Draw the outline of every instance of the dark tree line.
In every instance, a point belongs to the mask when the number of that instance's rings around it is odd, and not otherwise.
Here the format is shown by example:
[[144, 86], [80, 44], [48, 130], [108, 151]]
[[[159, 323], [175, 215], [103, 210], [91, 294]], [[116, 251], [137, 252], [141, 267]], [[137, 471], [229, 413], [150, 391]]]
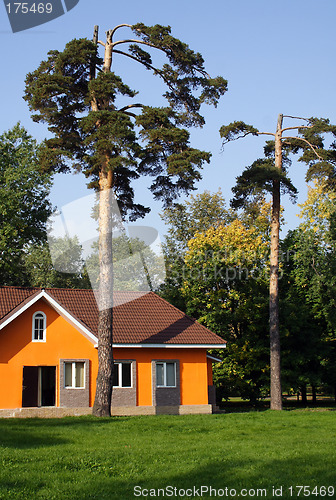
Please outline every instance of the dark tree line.
[[[167, 279], [160, 292], [167, 300], [180, 307], [228, 341], [227, 349], [220, 354], [225, 361], [215, 367], [215, 379], [219, 400], [233, 396], [240, 396], [254, 403], [269, 394], [268, 280], [269, 276], [269, 230], [271, 215], [271, 206], [262, 198], [246, 206], [241, 213], [228, 208], [220, 193], [211, 194], [206, 192], [189, 199], [186, 204], [166, 211], [163, 216], [170, 228], [166, 239]], [[279, 270], [279, 309], [280, 337], [282, 349], [282, 385], [284, 394], [300, 394], [301, 400], [306, 401], [308, 386], [314, 400], [318, 390], [335, 395], [335, 345], [336, 319], [335, 314], [336, 278], [336, 259], [333, 203], [329, 203], [329, 212], [320, 207], [312, 206], [308, 199], [306, 221], [280, 241]], [[320, 213], [312, 225], [310, 212]], [[250, 228], [254, 228], [253, 239], [248, 239]], [[205, 207], [209, 217], [204, 219]], [[257, 250], [265, 245], [262, 254]]]

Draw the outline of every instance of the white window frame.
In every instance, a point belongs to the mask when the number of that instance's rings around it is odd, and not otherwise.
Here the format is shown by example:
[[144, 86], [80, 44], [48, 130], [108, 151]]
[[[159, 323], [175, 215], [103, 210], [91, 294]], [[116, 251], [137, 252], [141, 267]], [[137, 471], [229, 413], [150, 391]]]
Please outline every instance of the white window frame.
[[[116, 360], [118, 361], [114, 361], [114, 369], [118, 368], [118, 379], [119, 385], [113, 385], [113, 388], [128, 389], [134, 388], [133, 387], [133, 362], [131, 361], [122, 361]], [[131, 385], [126, 387], [125, 387], [119, 384], [122, 382], [122, 364], [128, 364], [130, 365], [130, 369]]]
[[[33, 314], [32, 319], [32, 342], [46, 342], [46, 314], [42, 311], [37, 311]], [[41, 315], [43, 317], [37, 319], [43, 319], [43, 335], [42, 339], [36, 339], [35, 336], [35, 320], [37, 315]]]
[[[156, 387], [159, 388], [176, 388], [177, 386], [177, 365], [176, 361], [167, 360], [165, 361], [156, 361], [155, 363], [155, 367]], [[175, 385], [167, 385], [167, 368], [166, 370], [167, 363], [175, 365], [174, 366]], [[157, 365], [162, 363], [163, 367], [163, 373], [164, 385], [158, 385], [157, 378]]]
[[[63, 375], [64, 379], [64, 388], [66, 389], [70, 389], [81, 390], [86, 388], [86, 362], [81, 360], [76, 360], [78, 361], [64, 361]], [[78, 363], [83, 363], [84, 365], [84, 381], [83, 386], [79, 387], [76, 387], [76, 364]], [[72, 375], [72, 385], [70, 386], [66, 386], [65, 383], [65, 373], [67, 363], [72, 365], [71, 377]]]

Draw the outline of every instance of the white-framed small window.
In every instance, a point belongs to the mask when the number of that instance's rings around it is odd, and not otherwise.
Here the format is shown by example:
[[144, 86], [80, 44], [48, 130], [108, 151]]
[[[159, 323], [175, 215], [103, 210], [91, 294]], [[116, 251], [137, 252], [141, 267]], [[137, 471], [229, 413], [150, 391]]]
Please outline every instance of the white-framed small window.
[[35, 342], [45, 342], [46, 340], [46, 314], [40, 311], [38, 311], [33, 314], [32, 321], [32, 341]]
[[74, 362], [64, 362], [64, 384], [65, 388], [73, 388], [78, 389], [85, 388], [85, 362], [80, 362], [76, 361]]
[[113, 386], [119, 388], [132, 388], [132, 362], [114, 362]]
[[165, 362], [159, 361], [161, 362], [156, 362], [156, 387], [176, 387], [176, 362]]

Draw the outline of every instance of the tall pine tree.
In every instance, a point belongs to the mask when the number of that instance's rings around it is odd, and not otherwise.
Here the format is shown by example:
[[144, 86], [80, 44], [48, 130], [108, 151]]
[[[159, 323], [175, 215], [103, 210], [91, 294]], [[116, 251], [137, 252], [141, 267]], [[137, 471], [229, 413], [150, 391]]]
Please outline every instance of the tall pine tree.
[[[330, 124], [329, 120], [313, 118], [308, 119], [279, 114], [275, 133], [269, 132], [262, 132], [252, 126], [241, 121], [237, 121], [221, 127], [220, 134], [223, 140], [223, 144], [250, 135], [271, 135], [275, 139], [267, 142], [265, 148], [265, 158], [258, 159], [237, 178], [237, 183], [233, 190], [235, 196], [233, 204], [236, 208], [243, 205], [256, 195], [265, 192], [271, 193], [272, 199], [272, 215], [270, 227], [270, 271], [269, 304], [270, 358], [270, 381], [271, 409], [282, 410], [280, 330], [279, 325], [279, 243], [281, 199], [281, 191], [286, 192], [295, 197], [296, 191], [287, 174], [287, 169], [291, 162], [289, 155], [301, 152], [299, 159], [308, 165], [307, 180], [317, 176], [328, 177], [329, 185], [335, 186], [336, 173], [336, 156], [335, 143], [330, 149], [324, 148], [324, 134], [331, 133], [335, 138], [336, 132], [336, 127]], [[283, 127], [283, 118], [294, 118], [305, 123], [295, 126]], [[294, 137], [287, 134], [294, 129], [298, 134]]]
[[[122, 24], [107, 32], [105, 42], [98, 41], [98, 27], [95, 27], [93, 42], [86, 39], [72, 40], [67, 44], [63, 52], [51, 51], [47, 60], [42, 62], [37, 70], [27, 75], [25, 97], [33, 114], [33, 120], [47, 123], [53, 137], [47, 141], [47, 147], [40, 159], [42, 167], [47, 171], [66, 172], [72, 168], [82, 171], [90, 180], [89, 186], [96, 189], [100, 195], [99, 214], [100, 296], [111, 299], [113, 287], [111, 230], [113, 222], [111, 214], [111, 190], [117, 199], [122, 216], [133, 220], [146, 214], [150, 209], [135, 202], [132, 181], [143, 175], [151, 175], [153, 179], [150, 189], [155, 199], [161, 199], [166, 207], [181, 193], [188, 193], [201, 176], [199, 171], [204, 163], [210, 161], [210, 154], [190, 147], [188, 127], [204, 125], [204, 119], [200, 111], [202, 103], [216, 105], [220, 97], [227, 89], [227, 83], [222, 77], [212, 78], [205, 72], [203, 56], [192, 51], [186, 44], [171, 36], [171, 28], [158, 25], [150, 27], [140, 23], [135, 25]], [[108, 303], [99, 303], [98, 350], [99, 365], [93, 414], [101, 416], [110, 415], [113, 371], [113, 310]], [[136, 94], [112, 68], [117, 54], [139, 64], [160, 78], [165, 86], [166, 107], [155, 107], [154, 102], [142, 103], [135, 99]], [[126, 29], [132, 32], [130, 37], [115, 39], [117, 32]], [[160, 53], [165, 57], [158, 57], [158, 61], [167, 61], [160, 65], [153, 62], [151, 57]], [[98, 45], [104, 46], [104, 58], [99, 58]]]

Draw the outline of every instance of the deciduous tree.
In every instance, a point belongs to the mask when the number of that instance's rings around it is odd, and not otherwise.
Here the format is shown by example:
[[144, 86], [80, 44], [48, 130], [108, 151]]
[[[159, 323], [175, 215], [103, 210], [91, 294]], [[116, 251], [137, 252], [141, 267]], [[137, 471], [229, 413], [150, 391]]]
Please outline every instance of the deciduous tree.
[[225, 200], [220, 189], [215, 194], [208, 191], [194, 195], [190, 195], [186, 201], [182, 203], [176, 204], [164, 210], [161, 216], [168, 227], [167, 235], [165, 239], [164, 249], [166, 264], [166, 279], [164, 285], [160, 287], [160, 292], [163, 297], [180, 309], [185, 310], [185, 302], [181, 290], [185, 269], [185, 255], [188, 248], [188, 241], [194, 237], [196, 233], [202, 232], [233, 220], [237, 216], [231, 210], [227, 208]]
[[294, 321], [291, 329], [287, 321], [286, 327], [291, 334], [296, 327], [296, 338], [301, 337], [302, 347], [297, 349], [298, 357], [306, 353], [305, 361], [295, 365], [305, 369], [305, 380], [310, 383], [313, 387], [322, 382], [333, 388], [336, 394], [336, 378], [334, 369], [336, 356], [336, 320], [335, 305], [336, 283], [336, 255], [335, 251], [336, 243], [335, 220], [336, 213], [335, 202], [335, 193], [330, 184], [326, 184], [325, 179], [315, 180], [314, 185], [309, 187], [307, 200], [301, 207], [301, 216], [303, 220], [297, 229], [288, 234], [282, 245], [289, 257], [284, 268], [287, 286], [281, 293], [288, 313], [289, 302], [293, 303], [291, 316], [301, 316], [300, 322]]
[[38, 155], [39, 147], [37, 143], [20, 124], [16, 124], [13, 128], [0, 135], [0, 279], [2, 285], [30, 285], [29, 279], [27, 275], [23, 257], [28, 247], [37, 245], [46, 240], [46, 222], [51, 212], [51, 205], [48, 198], [51, 186], [51, 177], [50, 173], [40, 171], [38, 163]]
[[[52, 238], [49, 234], [48, 242], [42, 242], [38, 244], [30, 245], [26, 248], [22, 255], [22, 260], [25, 270], [28, 285], [45, 288], [47, 287], [54, 288], [91, 288], [91, 283], [86, 271], [82, 253], [82, 248], [77, 238], [71, 238], [67, 237], [61, 238]], [[53, 248], [53, 260], [50, 254], [50, 244]]]
[[269, 250], [268, 232], [263, 229], [269, 225], [270, 206], [264, 203], [259, 209], [259, 215], [254, 219], [255, 224], [251, 224], [249, 219], [246, 225], [239, 219], [213, 227], [204, 232], [196, 233], [188, 243], [188, 250], [185, 258], [186, 268], [182, 288], [187, 308], [187, 312], [228, 341], [228, 346], [224, 354], [224, 362], [216, 374], [216, 381], [224, 394], [229, 395], [231, 391], [253, 401], [260, 397], [263, 387], [268, 380], [267, 371], [268, 366], [266, 337], [268, 264]]

